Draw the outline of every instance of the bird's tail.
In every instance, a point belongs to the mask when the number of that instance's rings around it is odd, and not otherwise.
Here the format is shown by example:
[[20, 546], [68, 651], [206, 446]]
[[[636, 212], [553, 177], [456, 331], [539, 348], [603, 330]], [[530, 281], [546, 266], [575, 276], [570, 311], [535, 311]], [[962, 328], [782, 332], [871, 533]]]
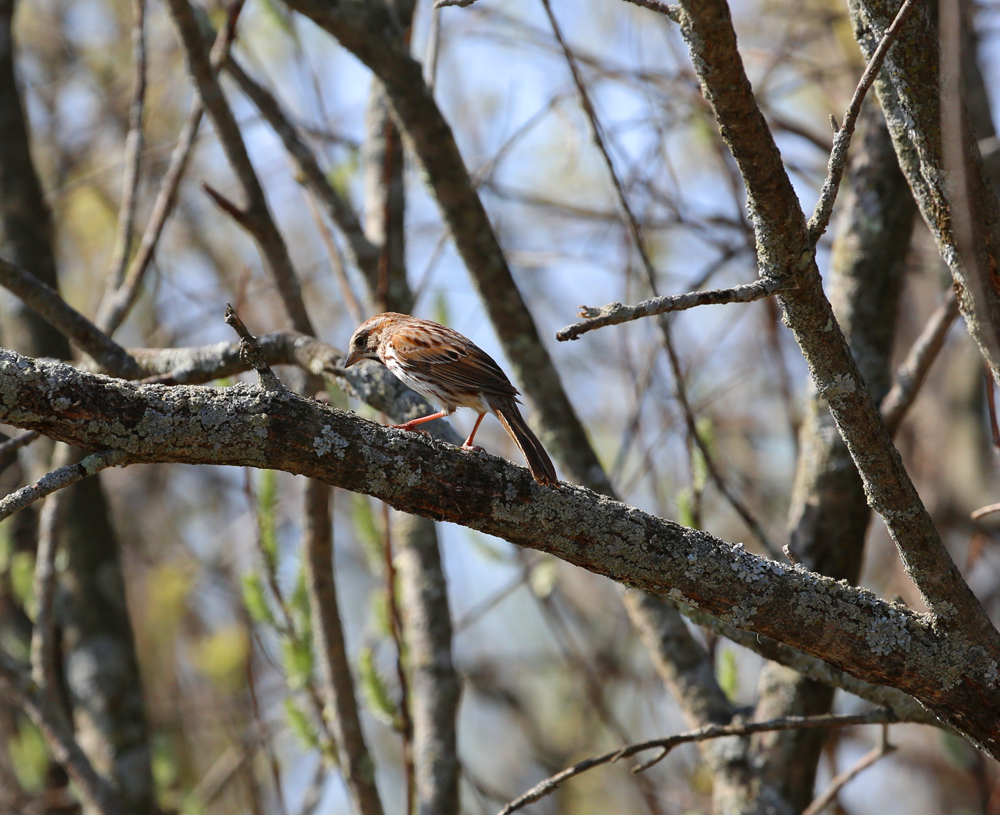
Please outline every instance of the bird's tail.
[[498, 404], [494, 401], [491, 406], [505, 429], [521, 451], [534, 478], [540, 484], [557, 484], [557, 477], [554, 466], [541, 443], [528, 426], [514, 401], [510, 399]]

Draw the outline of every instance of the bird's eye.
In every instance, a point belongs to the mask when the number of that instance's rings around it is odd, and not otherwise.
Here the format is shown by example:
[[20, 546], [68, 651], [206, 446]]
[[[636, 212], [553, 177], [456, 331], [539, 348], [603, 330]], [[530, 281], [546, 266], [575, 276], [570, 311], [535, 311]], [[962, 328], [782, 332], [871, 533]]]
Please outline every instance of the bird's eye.
[[364, 347], [367, 339], [367, 332], [359, 334], [355, 337], [354, 344], [355, 348], [360, 348]]

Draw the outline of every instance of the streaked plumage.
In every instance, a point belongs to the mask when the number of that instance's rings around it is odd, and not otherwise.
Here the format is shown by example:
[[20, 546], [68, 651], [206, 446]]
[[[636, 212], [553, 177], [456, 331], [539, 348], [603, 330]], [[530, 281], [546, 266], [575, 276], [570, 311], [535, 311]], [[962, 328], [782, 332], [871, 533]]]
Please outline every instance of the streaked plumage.
[[363, 358], [379, 360], [407, 386], [440, 405], [442, 409], [439, 413], [396, 426], [408, 430], [426, 421], [453, 413], [458, 407], [468, 407], [480, 414], [471, 433], [463, 447], [472, 447], [473, 439], [485, 414], [490, 412], [497, 417], [523, 454], [536, 481], [543, 484], [554, 484], [557, 480], [554, 466], [537, 438], [526, 424], [518, 408], [518, 392], [494, 360], [463, 335], [437, 323], [396, 313], [388, 312], [370, 318], [353, 333], [344, 367], [348, 367]]

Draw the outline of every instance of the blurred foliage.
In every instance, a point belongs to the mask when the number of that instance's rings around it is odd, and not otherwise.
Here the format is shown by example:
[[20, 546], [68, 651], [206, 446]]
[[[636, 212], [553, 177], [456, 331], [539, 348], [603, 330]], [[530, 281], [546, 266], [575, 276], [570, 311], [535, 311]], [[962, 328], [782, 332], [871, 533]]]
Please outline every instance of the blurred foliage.
[[43, 736], [30, 721], [22, 720], [17, 730], [7, 741], [7, 749], [18, 781], [25, 791], [34, 792], [40, 790], [49, 767], [49, 753]]

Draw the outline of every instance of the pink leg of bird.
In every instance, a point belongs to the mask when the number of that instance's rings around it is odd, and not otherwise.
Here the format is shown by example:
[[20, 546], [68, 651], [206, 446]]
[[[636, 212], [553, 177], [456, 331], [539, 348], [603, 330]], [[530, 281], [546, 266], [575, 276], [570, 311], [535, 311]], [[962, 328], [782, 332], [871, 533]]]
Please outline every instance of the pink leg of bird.
[[418, 418], [405, 423], [391, 426], [396, 429], [413, 430], [416, 426], [448, 415], [444, 410], [438, 412], [431, 415]]
[[486, 414], [481, 412], [478, 417], [476, 422], [468, 438], [462, 446], [464, 449], [476, 449], [473, 444], [474, 437], [478, 429]]

